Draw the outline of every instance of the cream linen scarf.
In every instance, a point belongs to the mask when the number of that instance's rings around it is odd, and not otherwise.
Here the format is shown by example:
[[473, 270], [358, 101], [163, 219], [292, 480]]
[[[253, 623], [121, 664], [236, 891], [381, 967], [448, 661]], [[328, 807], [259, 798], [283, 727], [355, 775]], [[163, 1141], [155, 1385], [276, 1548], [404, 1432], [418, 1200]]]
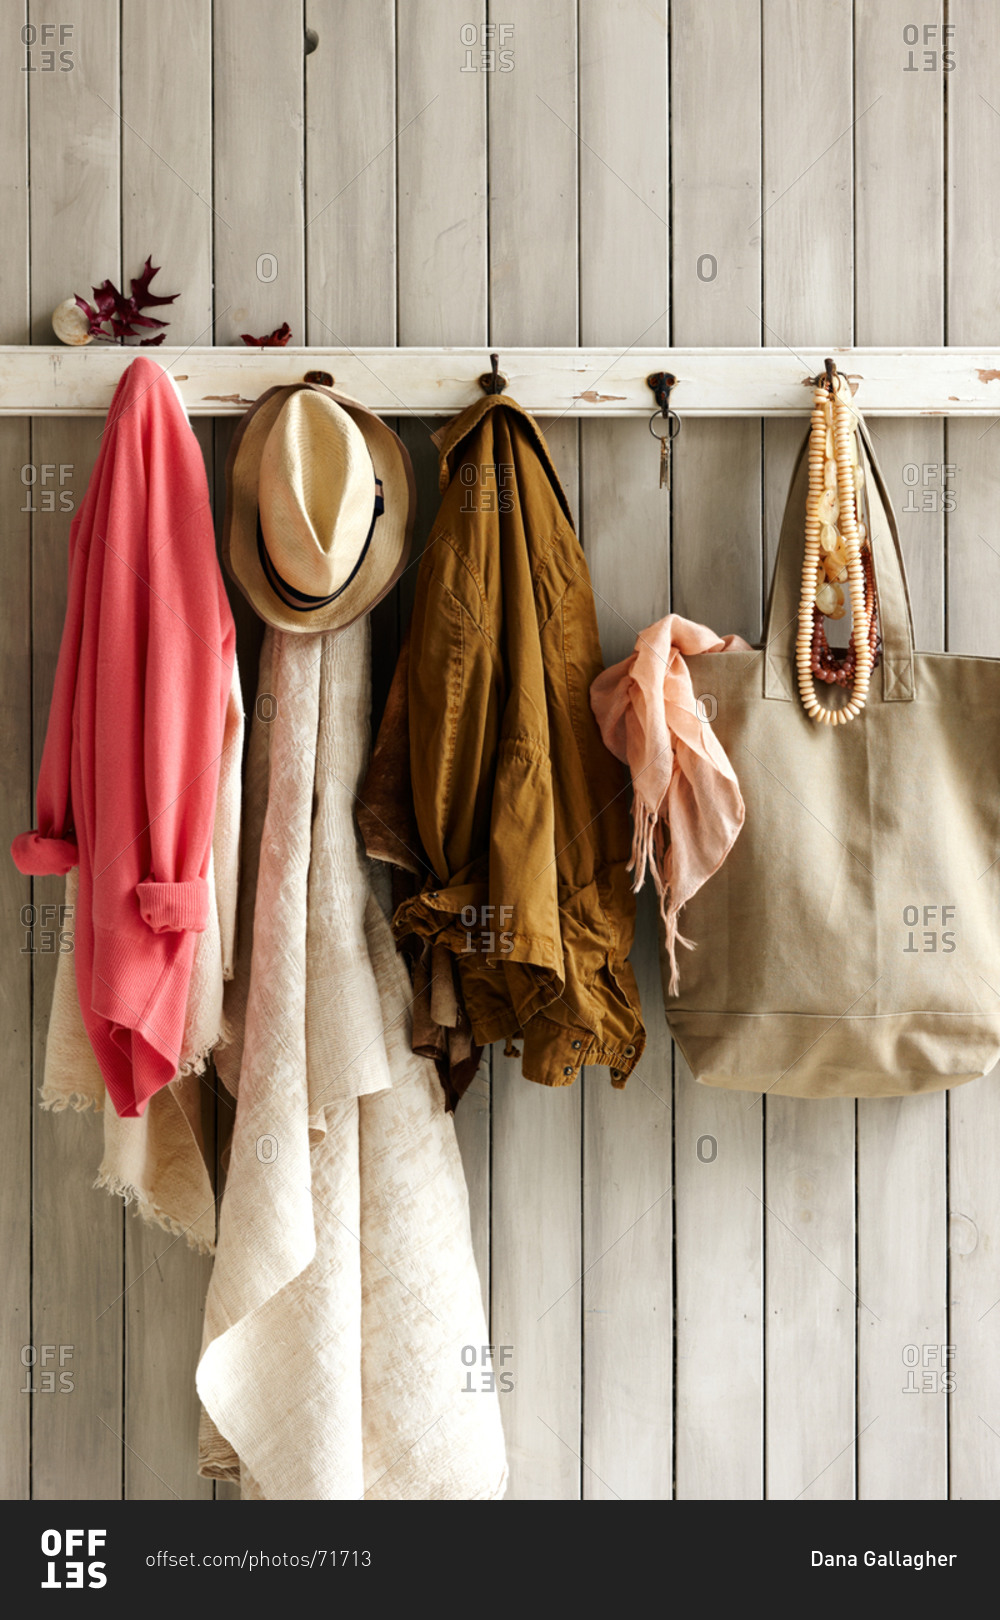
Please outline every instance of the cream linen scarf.
[[432, 1062], [410, 1051], [410, 988], [354, 830], [353, 805], [368, 753], [370, 634], [367, 618], [336, 635], [286, 635], [268, 630], [262, 651], [257, 716], [253, 722], [246, 785], [238, 958], [226, 1005], [234, 1040], [219, 1055], [219, 1071], [238, 1102], [197, 1381], [202, 1402], [201, 1473], [240, 1481], [244, 1499], [490, 1499], [503, 1494], [506, 1465], [497, 1394], [463, 1392], [463, 1350], [480, 1356], [488, 1338], [471, 1242], [466, 1187], [454, 1130]]
[[[153, 1096], [140, 1119], [121, 1119], [106, 1102], [106, 1088], [82, 1022], [71, 953], [59, 954], [47, 1042], [41, 1106], [55, 1111], [92, 1109], [103, 1114], [104, 1153], [95, 1184], [135, 1205], [142, 1218], [186, 1239], [197, 1252], [213, 1251], [216, 1226], [213, 1178], [205, 1162], [201, 1120], [201, 1076], [214, 1049], [228, 1038], [223, 1006], [224, 979], [232, 978], [238, 880], [242, 750], [244, 718], [236, 661], [226, 719], [209, 881], [212, 898], [208, 926], [198, 937], [188, 998], [184, 1040], [175, 1080]], [[74, 867], [66, 879], [67, 932], [71, 932], [77, 893], [77, 871]]]

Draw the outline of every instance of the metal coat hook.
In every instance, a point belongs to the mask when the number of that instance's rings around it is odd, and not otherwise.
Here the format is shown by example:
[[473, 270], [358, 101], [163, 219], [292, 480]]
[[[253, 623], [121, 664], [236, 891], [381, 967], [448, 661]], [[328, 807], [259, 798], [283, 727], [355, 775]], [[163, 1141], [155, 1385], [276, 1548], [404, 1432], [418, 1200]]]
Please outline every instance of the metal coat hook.
[[846, 384], [851, 396], [855, 394], [862, 379], [860, 375], [840, 372], [835, 362], [831, 357], [827, 357], [824, 362], [824, 370], [814, 377], [805, 379], [812, 388], [825, 387], [832, 399], [835, 392], [838, 379]]
[[[653, 412], [648, 423], [650, 434], [660, 442], [660, 458], [659, 481], [660, 488], [670, 489], [671, 477], [671, 455], [672, 443], [679, 433], [681, 426], [680, 418], [669, 407], [671, 389], [677, 384], [677, 379], [672, 373], [656, 372], [648, 375], [646, 380], [660, 408]], [[662, 424], [662, 431], [658, 431], [656, 424]]]
[[646, 381], [660, 407], [660, 414], [665, 417], [669, 414], [669, 398], [671, 390], [677, 383], [676, 375], [666, 372], [654, 372], [647, 376]]
[[505, 391], [507, 384], [507, 379], [498, 371], [499, 359], [498, 353], [490, 353], [491, 371], [480, 375], [478, 379], [479, 385], [487, 395], [498, 395]]

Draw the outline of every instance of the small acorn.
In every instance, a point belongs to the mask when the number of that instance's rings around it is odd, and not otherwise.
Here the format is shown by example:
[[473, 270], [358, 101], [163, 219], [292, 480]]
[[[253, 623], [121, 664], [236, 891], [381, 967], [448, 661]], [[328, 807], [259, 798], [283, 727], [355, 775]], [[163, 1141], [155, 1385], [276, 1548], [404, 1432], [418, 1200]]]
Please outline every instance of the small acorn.
[[93, 341], [93, 335], [90, 331], [88, 319], [74, 297], [68, 297], [58, 305], [52, 314], [51, 320], [54, 333], [61, 343], [74, 346], [84, 345]]

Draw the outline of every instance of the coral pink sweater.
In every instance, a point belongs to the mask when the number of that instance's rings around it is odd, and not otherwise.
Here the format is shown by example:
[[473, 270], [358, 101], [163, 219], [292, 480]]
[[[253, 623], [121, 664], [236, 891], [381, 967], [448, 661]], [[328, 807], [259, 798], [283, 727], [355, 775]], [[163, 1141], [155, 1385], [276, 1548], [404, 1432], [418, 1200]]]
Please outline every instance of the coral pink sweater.
[[113, 399], [94, 473], [70, 531], [68, 604], [37, 791], [37, 830], [16, 837], [11, 852], [22, 873], [62, 874], [79, 861], [80, 878], [75, 950], [76, 980], [84, 1021], [115, 1109], [123, 1118], [141, 1115], [150, 1096], [172, 1079], [178, 1067], [196, 933], [206, 927], [209, 906], [208, 873], [226, 708], [234, 657], [234, 626], [216, 557], [212, 517], [202, 456], [174, 387], [158, 363], [140, 356], [124, 372]]

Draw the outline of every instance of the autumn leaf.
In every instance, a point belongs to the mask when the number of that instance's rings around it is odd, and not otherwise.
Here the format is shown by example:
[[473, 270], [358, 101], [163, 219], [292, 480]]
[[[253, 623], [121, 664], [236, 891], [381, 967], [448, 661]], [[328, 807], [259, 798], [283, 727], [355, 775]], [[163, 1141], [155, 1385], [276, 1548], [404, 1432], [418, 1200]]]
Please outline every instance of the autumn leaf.
[[145, 262], [140, 277], [131, 279], [131, 301], [136, 310], [154, 306], [172, 303], [180, 294], [159, 296], [150, 292], [149, 285], [153, 277], [159, 273], [159, 267], [152, 267], [150, 255]]
[[249, 334], [241, 334], [241, 339], [246, 345], [261, 348], [287, 345], [292, 335], [291, 329], [287, 321], [267, 335], [256, 337]]
[[[94, 307], [78, 295], [74, 296], [76, 304], [86, 315], [90, 334], [99, 341], [124, 343], [127, 338], [139, 338], [139, 330], [165, 328], [168, 322], [140, 314], [141, 309], [172, 303], [180, 294], [160, 296], [150, 292], [150, 282], [159, 269], [153, 266], [149, 255], [139, 276], [130, 281], [131, 295], [126, 298], [109, 278], [92, 289], [95, 302]], [[165, 334], [161, 329], [156, 336], [140, 340], [143, 347], [163, 343]]]

